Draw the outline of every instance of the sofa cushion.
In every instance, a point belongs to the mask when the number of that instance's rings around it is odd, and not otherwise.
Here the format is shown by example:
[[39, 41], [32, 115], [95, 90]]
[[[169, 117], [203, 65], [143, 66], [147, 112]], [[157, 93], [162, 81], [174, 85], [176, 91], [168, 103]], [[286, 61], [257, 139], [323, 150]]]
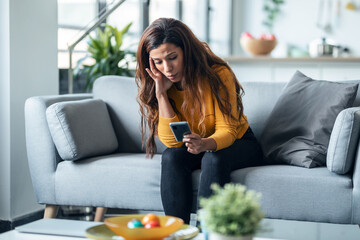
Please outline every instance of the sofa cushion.
[[339, 175], [331, 172], [325, 167], [311, 168], [311, 169], [287, 165], [271, 165], [267, 166], [255, 167], [246, 168], [234, 171], [231, 175], [232, 181], [246, 185], [248, 189], [254, 190], [262, 194], [260, 201], [263, 212], [264, 211], [267, 218], [284, 219], [291, 220], [332, 223], [348, 223], [352, 222], [351, 215], [353, 204], [353, 183], [352, 178], [348, 175]]
[[[148, 210], [157, 211], [163, 211], [160, 190], [161, 166], [161, 155], [156, 153], [152, 159], [146, 158], [146, 154], [142, 153], [117, 153], [109, 155], [84, 159], [77, 161], [63, 161], [58, 164], [55, 178], [56, 194], [56, 198], [57, 204], [62, 205], [104, 206], [115, 208]], [[193, 184], [194, 204], [196, 200], [200, 171], [196, 170], [192, 174]], [[84, 202], [84, 196], [92, 196], [88, 198]]]
[[70, 101], [56, 103], [48, 107], [46, 111], [46, 115], [50, 132], [52, 136], [55, 145], [60, 156], [64, 160], [68, 160], [72, 161], [87, 157], [112, 153], [117, 149], [118, 144], [107, 109], [106, 105], [102, 100], [98, 100], [88, 99], [90, 100]]
[[331, 135], [328, 149], [327, 158], [327, 168], [331, 171], [340, 174], [345, 174], [349, 172], [353, 164], [358, 143], [359, 136], [360, 130], [360, 110], [359, 107], [344, 109], [337, 117]]
[[266, 123], [260, 140], [266, 159], [273, 163], [284, 163], [311, 168], [311, 167], [324, 166], [326, 161], [326, 154], [331, 132], [336, 118], [340, 111], [352, 105], [358, 88], [358, 84], [350, 83], [341, 83], [318, 80], [314, 80], [297, 71], [284, 89], [269, 117]]

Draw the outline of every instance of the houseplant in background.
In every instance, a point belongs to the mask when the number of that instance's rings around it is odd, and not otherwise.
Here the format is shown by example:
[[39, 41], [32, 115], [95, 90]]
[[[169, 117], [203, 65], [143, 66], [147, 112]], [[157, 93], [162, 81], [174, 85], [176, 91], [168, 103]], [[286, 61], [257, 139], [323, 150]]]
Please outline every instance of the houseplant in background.
[[209, 240], [250, 240], [255, 233], [260, 229], [260, 223], [265, 214], [261, 211], [259, 202], [260, 194], [250, 190], [246, 190], [245, 186], [238, 184], [226, 184], [223, 189], [218, 184], [214, 184], [210, 187], [213, 189], [213, 195], [208, 198], [200, 198], [200, 205], [202, 208], [199, 212], [199, 218], [209, 235]]
[[[98, 77], [106, 75], [134, 76], [133, 72], [130, 70], [129, 65], [135, 62], [135, 52], [128, 49], [122, 49], [124, 35], [125, 36], [127, 34], [132, 23], [128, 23], [121, 31], [107, 23], [103, 31], [98, 27], [96, 36], [92, 38], [89, 34], [88, 47], [88, 54], [77, 62], [77, 66], [74, 70], [74, 78], [76, 82], [81, 76], [84, 76], [86, 81], [85, 88], [89, 91], [91, 90], [94, 82]], [[89, 58], [93, 59], [94, 64], [84, 64], [84, 61]]]
[[280, 7], [286, 2], [283, 0], [263, 0], [263, 10], [265, 14], [265, 18], [262, 23], [267, 29], [267, 30], [269, 34], [273, 34], [273, 31], [274, 23], [276, 19], [281, 12], [281, 11]]

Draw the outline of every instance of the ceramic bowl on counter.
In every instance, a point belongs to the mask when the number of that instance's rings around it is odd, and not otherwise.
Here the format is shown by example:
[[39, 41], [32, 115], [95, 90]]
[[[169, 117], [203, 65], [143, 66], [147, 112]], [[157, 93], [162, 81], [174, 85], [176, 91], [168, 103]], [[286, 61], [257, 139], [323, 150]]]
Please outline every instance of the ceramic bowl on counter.
[[266, 55], [270, 54], [272, 50], [276, 47], [277, 43], [277, 40], [275, 39], [257, 39], [245, 37], [241, 37], [240, 39], [240, 43], [243, 49], [247, 52], [253, 55]]

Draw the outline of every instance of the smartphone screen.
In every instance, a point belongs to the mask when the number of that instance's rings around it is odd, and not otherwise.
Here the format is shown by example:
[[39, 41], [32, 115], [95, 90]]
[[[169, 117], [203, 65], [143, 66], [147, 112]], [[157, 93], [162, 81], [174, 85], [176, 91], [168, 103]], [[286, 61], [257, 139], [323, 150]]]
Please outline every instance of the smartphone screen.
[[175, 122], [169, 123], [171, 129], [174, 135], [177, 142], [182, 142], [183, 140], [183, 136], [187, 134], [190, 134], [191, 132], [187, 121], [182, 121], [180, 122]]

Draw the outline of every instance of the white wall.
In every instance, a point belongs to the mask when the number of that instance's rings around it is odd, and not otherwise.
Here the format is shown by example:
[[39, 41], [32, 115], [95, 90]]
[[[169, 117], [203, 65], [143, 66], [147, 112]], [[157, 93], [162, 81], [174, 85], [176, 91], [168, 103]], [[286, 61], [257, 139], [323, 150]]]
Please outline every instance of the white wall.
[[[336, 17], [335, 6], [338, 0], [323, 0], [326, 2], [332, 2], [331, 21], [333, 28], [332, 33], [326, 34], [316, 26], [319, 14], [319, 0], [286, 0], [284, 5], [282, 5], [282, 13], [279, 17], [274, 26], [274, 32], [278, 39], [279, 44], [272, 55], [279, 55], [283, 53], [283, 49], [287, 43], [295, 44], [306, 49], [308, 43], [317, 38], [324, 36], [332, 39], [336, 41], [341, 45], [346, 45], [352, 50], [354, 55], [360, 56], [360, 45], [358, 44], [360, 36], [360, 32], [357, 25], [360, 21], [360, 5], [359, 1], [354, 1], [359, 8], [355, 11], [350, 11], [345, 9], [345, 5], [350, 1], [339, 0], [341, 5], [339, 17]], [[242, 21], [237, 23], [241, 31], [248, 31], [258, 36], [265, 31], [261, 23], [264, 16], [262, 9], [263, 0], [240, 0], [242, 3], [242, 8], [238, 10], [242, 17]], [[324, 12], [321, 22], [325, 22], [326, 18], [326, 13]], [[233, 40], [238, 44], [240, 39]]]
[[0, 219], [11, 220], [43, 208], [37, 204], [31, 182], [26, 155], [24, 120], [24, 104], [26, 99], [31, 96], [37, 95], [58, 94], [57, 43], [57, 0], [35, 0], [31, 1], [23, 0], [1, 0], [1, 23], [0, 28], [1, 34], [0, 47], [1, 51], [0, 66], [1, 90], [0, 127], [1, 131], [0, 140], [1, 167], [0, 172], [1, 179], [0, 188], [1, 197], [0, 204]]
[[10, 188], [10, 142], [8, 141], [10, 138], [10, 128], [9, 130], [10, 122], [10, 96], [9, 88], [10, 83], [9, 52], [9, 1], [5, 0], [6, 1], [0, 1], [0, 54], [0, 123], [0, 191], [0, 219], [10, 219], [10, 194], [9, 196]]

